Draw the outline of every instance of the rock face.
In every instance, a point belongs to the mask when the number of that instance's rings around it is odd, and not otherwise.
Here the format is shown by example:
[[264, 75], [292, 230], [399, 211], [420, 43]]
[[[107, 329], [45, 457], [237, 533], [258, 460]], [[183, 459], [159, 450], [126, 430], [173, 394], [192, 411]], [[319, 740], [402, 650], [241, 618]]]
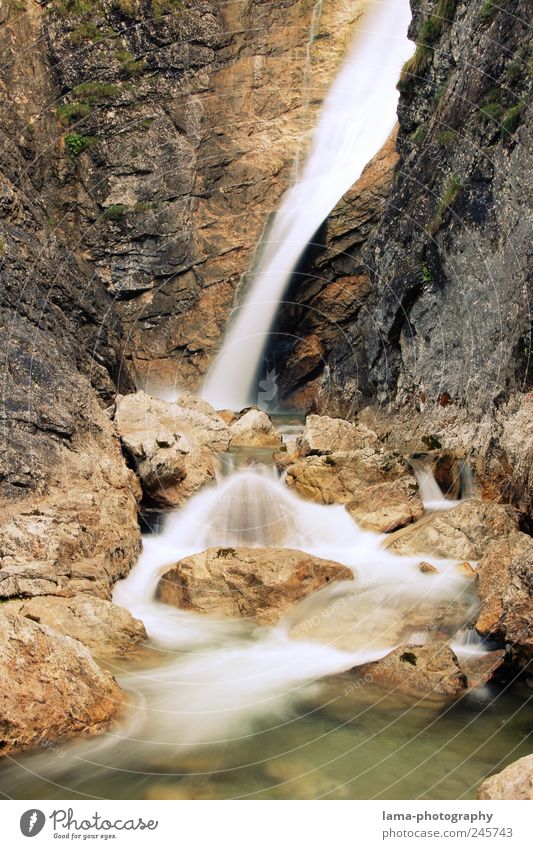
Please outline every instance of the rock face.
[[180, 396], [174, 404], [154, 398], [143, 392], [117, 398], [115, 421], [124, 449], [131, 458], [140, 477], [145, 497], [151, 502], [159, 506], [178, 506], [203, 486], [215, 480], [214, 453], [227, 449], [230, 436], [227, 426], [209, 405], [190, 395]]
[[499, 799], [504, 800], [533, 800], [533, 755], [528, 755], [511, 764], [499, 773], [485, 780], [478, 789], [477, 798], [481, 800]]
[[227, 616], [241, 616], [253, 618], [260, 622], [269, 624], [277, 621], [289, 606], [333, 580], [349, 580], [354, 577], [350, 570], [334, 562], [324, 560], [296, 550], [264, 548], [211, 548], [206, 551], [186, 558], [164, 574], [160, 581], [157, 593], [160, 600], [184, 609]]
[[381, 445], [376, 434], [364, 425], [324, 416], [311, 415], [307, 418], [306, 427], [298, 443], [298, 451], [305, 456], [287, 465], [286, 483], [303, 497], [321, 504], [345, 503], [350, 513], [363, 528], [380, 532], [396, 530], [420, 518], [424, 512], [414, 474], [400, 453], [387, 451]]
[[457, 697], [463, 694], [467, 685], [467, 680], [454, 653], [445, 642], [434, 642], [425, 646], [413, 645], [405, 645], [396, 649], [380, 661], [362, 666], [357, 668], [357, 673], [372, 683], [377, 685], [422, 697]]
[[509, 567], [509, 582], [503, 597], [503, 630], [505, 634], [505, 638], [510, 647], [511, 656], [527, 667], [530, 663], [533, 656], [533, 545], [526, 549], [513, 560]]
[[[318, 402], [347, 416], [368, 403], [398, 406], [409, 405], [413, 418], [421, 409], [437, 413], [441, 404], [465, 407], [474, 420], [513, 393], [531, 389], [528, 303], [531, 295], [530, 236], [532, 217], [529, 154], [531, 133], [530, 70], [524, 57], [530, 50], [526, 0], [494, 5], [457, 0], [443, 4], [432, 0], [412, 2], [413, 18], [409, 36], [420, 45], [400, 76], [399, 128], [397, 146], [400, 156], [381, 221], [359, 256], [362, 235], [357, 228], [344, 242], [343, 268], [338, 270], [331, 286], [364, 272], [371, 280], [360, 300], [349, 306], [332, 348], [318, 370], [324, 374], [313, 391]], [[285, 380], [294, 387], [301, 386], [298, 372], [291, 381], [289, 360]], [[328, 328], [329, 316], [320, 323]]]
[[230, 425], [230, 443], [231, 447], [245, 446], [248, 447], [279, 447], [282, 441], [280, 435], [273, 425], [272, 421], [267, 414], [263, 411], [255, 409], [250, 409], [242, 416]]
[[76, 240], [95, 273], [117, 300], [126, 331], [128, 353], [140, 373], [149, 378], [179, 378], [179, 384], [195, 388], [208, 367], [231, 308], [240, 278], [248, 269], [263, 227], [289, 182], [295, 154], [305, 152], [301, 137], [311, 128], [321, 102], [343, 58], [350, 37], [368, 0], [325, 0], [316, 24], [316, 41], [308, 43], [315, 4], [298, 0], [252, 2], [204, 0], [194, 3], [97, 0], [85, 5], [52, 1], [42, 24], [61, 98], [57, 118], [62, 130], [58, 189], [67, 211], [66, 227]]
[[97, 666], [87, 649], [76, 641], [49, 628], [17, 615], [0, 611], [0, 686], [2, 717], [0, 740], [0, 755], [6, 755], [13, 751], [37, 745], [43, 741], [52, 741], [65, 736], [93, 733], [105, 730], [120, 711], [124, 702], [124, 696], [112, 677]]
[[434, 514], [420, 526], [405, 530], [386, 547], [395, 554], [431, 553], [436, 557], [479, 560], [492, 543], [517, 531], [519, 522], [518, 512], [509, 505], [500, 505], [471, 499], [448, 511]]
[[51, 596], [44, 596], [32, 598], [25, 601], [12, 601], [5, 604], [4, 611], [12, 610], [21, 616], [46, 626], [85, 645], [94, 656], [100, 657], [120, 655], [129, 651], [147, 638], [143, 623], [133, 618], [127, 610], [106, 600], [86, 595], [79, 595], [70, 598]]

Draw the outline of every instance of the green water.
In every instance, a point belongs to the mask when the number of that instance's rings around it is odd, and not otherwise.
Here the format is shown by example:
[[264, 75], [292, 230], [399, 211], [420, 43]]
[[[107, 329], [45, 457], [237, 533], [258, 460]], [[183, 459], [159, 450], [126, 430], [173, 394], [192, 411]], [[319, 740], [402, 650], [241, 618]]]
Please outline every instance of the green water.
[[137, 748], [123, 767], [115, 746], [96, 758], [84, 742], [68, 744], [35, 756], [29, 753], [0, 768], [0, 790], [5, 797], [20, 799], [100, 798], [177, 799], [473, 799], [483, 778], [531, 751], [531, 695], [523, 684], [514, 687], [486, 688], [447, 705], [390, 696], [372, 688], [354, 689], [354, 679], [348, 672], [304, 689], [298, 710], [269, 717], [238, 739], [218, 745], [200, 745], [185, 753], [173, 753], [164, 746], [158, 756], [144, 750], [142, 744], [125, 741], [118, 747]]

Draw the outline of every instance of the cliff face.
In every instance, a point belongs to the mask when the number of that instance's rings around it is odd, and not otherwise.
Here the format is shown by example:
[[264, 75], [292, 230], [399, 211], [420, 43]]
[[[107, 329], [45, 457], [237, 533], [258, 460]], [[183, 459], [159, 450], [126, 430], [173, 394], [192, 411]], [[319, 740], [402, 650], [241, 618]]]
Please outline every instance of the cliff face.
[[195, 387], [207, 368], [233, 304], [236, 286], [248, 267], [262, 230], [290, 179], [292, 165], [304, 133], [312, 127], [318, 106], [333, 78], [366, 0], [345, 4], [339, 0], [266, 2], [183, 2], [176, 0], [98, 0], [90, 5], [74, 2], [49, 2], [43, 28], [60, 98], [56, 112], [63, 131], [57, 188], [69, 238], [113, 298], [123, 322], [126, 354], [142, 379]]
[[443, 0], [413, 3], [412, 37], [418, 44], [414, 58], [405, 66], [399, 85], [400, 90], [398, 147], [400, 159], [383, 216], [362, 256], [372, 278], [363, 310], [354, 311], [346, 323], [346, 337], [340, 338], [328, 358], [320, 392], [329, 394], [345, 412], [353, 410], [355, 380], [361, 393], [355, 405], [380, 404], [427, 418], [432, 410], [438, 419], [446, 406], [472, 420], [531, 385], [530, 352], [531, 234], [531, 46], [527, 3], [517, 0], [501, 3]]

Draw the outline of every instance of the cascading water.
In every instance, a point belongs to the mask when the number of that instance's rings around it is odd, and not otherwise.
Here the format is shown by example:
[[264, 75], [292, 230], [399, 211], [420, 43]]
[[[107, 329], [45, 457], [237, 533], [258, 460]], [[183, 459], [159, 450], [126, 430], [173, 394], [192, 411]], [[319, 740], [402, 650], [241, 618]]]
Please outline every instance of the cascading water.
[[242, 305], [237, 309], [221, 351], [208, 375], [202, 396], [217, 409], [227, 408], [240, 410], [250, 403], [257, 403], [257, 392], [253, 392], [253, 385], [268, 335], [294, 268], [311, 239], [334, 206], [359, 177], [364, 167], [385, 142], [395, 123], [398, 94], [396, 84], [402, 65], [412, 52], [413, 46], [406, 37], [411, 15], [408, 0], [380, 0], [368, 15], [349, 56], [326, 98], [313, 138], [311, 152], [300, 179], [286, 194], [276, 214], [257, 265], [251, 276], [249, 292]]

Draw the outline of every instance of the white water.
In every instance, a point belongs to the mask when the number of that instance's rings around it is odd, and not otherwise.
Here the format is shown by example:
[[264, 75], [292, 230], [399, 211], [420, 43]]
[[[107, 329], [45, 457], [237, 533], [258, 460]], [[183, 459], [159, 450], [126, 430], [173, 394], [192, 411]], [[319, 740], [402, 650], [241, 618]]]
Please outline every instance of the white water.
[[253, 385], [267, 338], [292, 272], [312, 237], [338, 201], [360, 176], [365, 166], [385, 142], [395, 123], [398, 94], [396, 84], [402, 65], [414, 49], [406, 37], [411, 15], [408, 0], [380, 0], [369, 13], [349, 56], [326, 98], [313, 138], [311, 152], [300, 179], [285, 195], [272, 224], [261, 256], [251, 278], [249, 292], [242, 306], [237, 309], [226, 338], [204, 386], [203, 397], [217, 409], [228, 408], [238, 410], [258, 400]]
[[425, 509], [428, 511], [448, 510], [458, 505], [461, 501], [457, 500], [447, 499], [444, 495], [437, 482], [429, 465], [419, 461], [411, 461], [412, 466], [419, 486], [420, 495]]

